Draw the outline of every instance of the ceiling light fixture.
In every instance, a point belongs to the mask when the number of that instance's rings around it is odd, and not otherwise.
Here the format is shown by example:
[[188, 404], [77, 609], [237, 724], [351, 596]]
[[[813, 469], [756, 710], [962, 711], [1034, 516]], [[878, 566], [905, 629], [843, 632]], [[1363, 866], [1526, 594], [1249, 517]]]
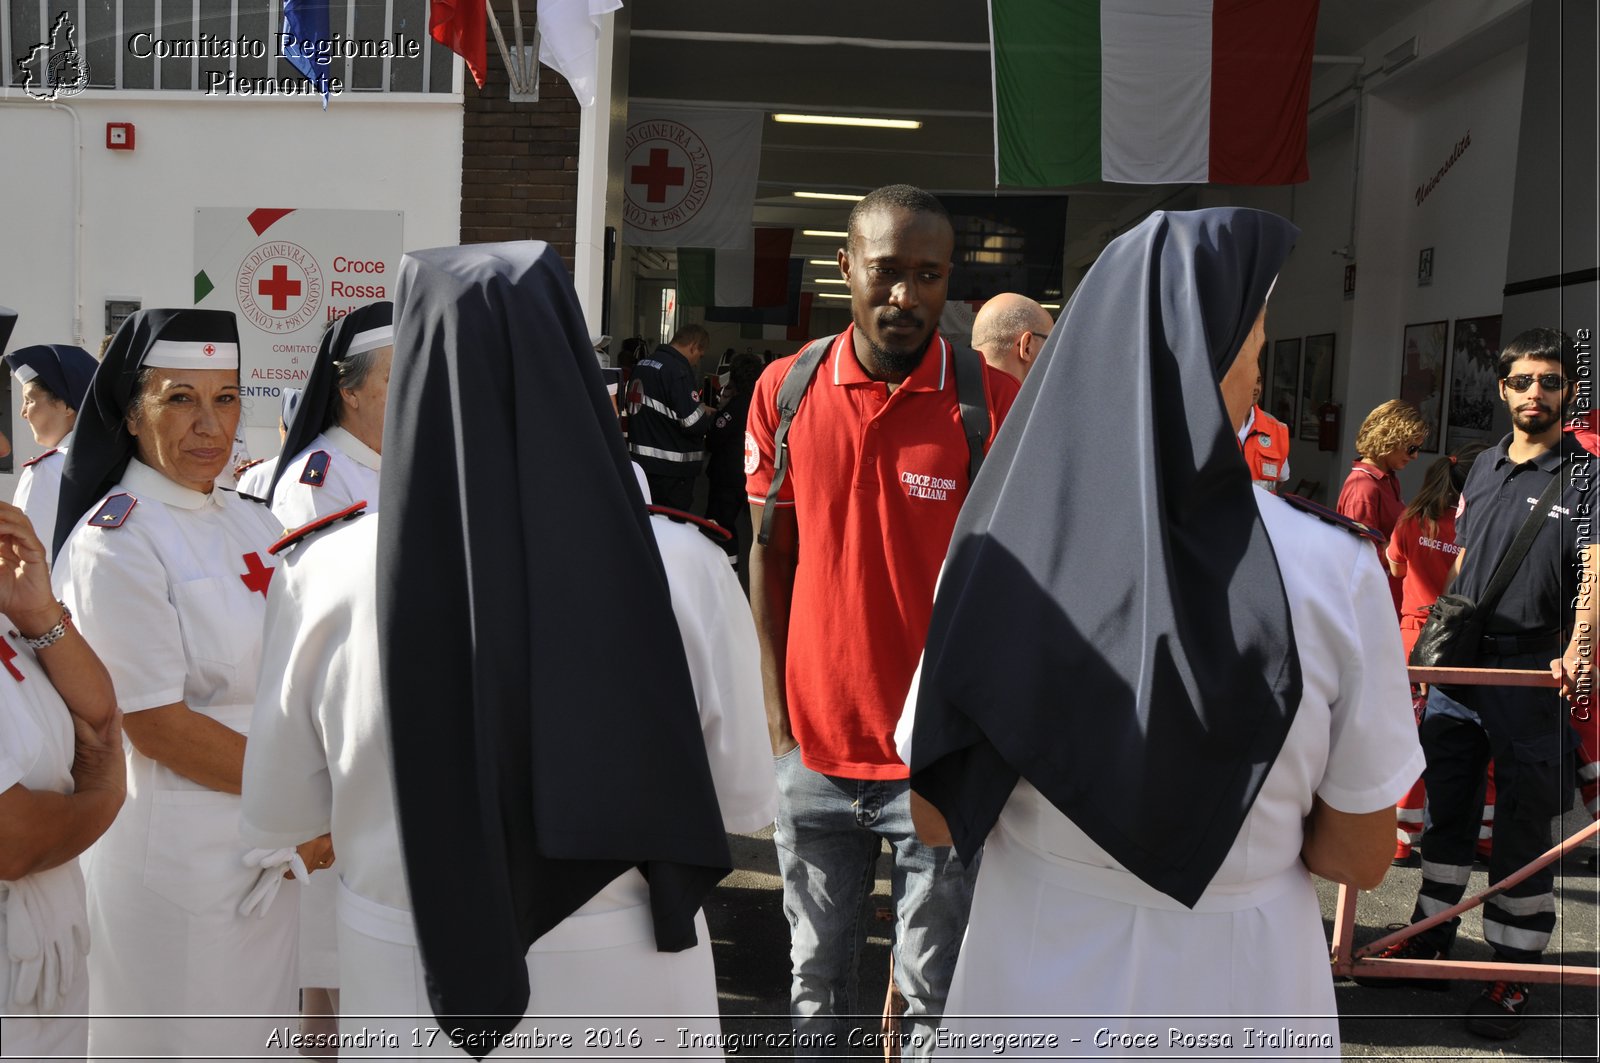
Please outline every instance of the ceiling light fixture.
[[847, 293], [823, 292], [816, 292], [815, 295], [820, 298], [849, 299], [853, 297]]
[[834, 259], [808, 259], [806, 264], [821, 266], [836, 266], [838, 262]]
[[847, 285], [849, 282], [841, 278], [814, 278], [814, 283], [821, 285]]
[[811, 229], [803, 229], [802, 236], [826, 238], [836, 238], [847, 239], [849, 235], [848, 232], [842, 231], [821, 230]]
[[774, 113], [773, 117], [774, 121], [789, 124], [808, 124], [914, 130], [922, 127], [921, 121], [906, 119], [876, 118], [853, 116], [814, 115], [783, 113]]
[[1058, 310], [1061, 308], [1061, 304], [1057, 303], [1040, 303], [1041, 308], [1049, 310]]
[[858, 202], [864, 199], [865, 195], [827, 192], [797, 191], [792, 194], [797, 198], [819, 200]]

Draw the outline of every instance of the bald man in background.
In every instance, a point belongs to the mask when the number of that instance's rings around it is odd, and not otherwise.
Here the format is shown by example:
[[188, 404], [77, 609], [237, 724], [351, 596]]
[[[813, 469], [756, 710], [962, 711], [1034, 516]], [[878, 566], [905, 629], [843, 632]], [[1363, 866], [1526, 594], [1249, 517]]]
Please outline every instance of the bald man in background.
[[1052, 316], [1036, 301], [1017, 293], [1002, 293], [986, 301], [974, 319], [972, 346], [979, 351], [990, 365], [1021, 381], [1025, 379], [1054, 324]]

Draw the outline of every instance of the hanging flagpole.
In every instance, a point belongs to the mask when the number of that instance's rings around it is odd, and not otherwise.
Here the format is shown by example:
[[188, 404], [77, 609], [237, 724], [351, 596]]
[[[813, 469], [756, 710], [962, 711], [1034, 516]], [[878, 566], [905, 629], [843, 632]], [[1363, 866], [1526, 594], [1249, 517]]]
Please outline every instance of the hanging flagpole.
[[503, 27], [489, 0], [429, 0], [429, 35], [463, 58], [481, 90], [485, 84], [486, 36], [492, 31], [506, 66], [513, 99], [537, 100], [541, 61], [549, 65], [567, 80], [581, 106], [588, 107], [595, 101], [595, 64], [601, 21], [605, 15], [622, 7], [623, 0], [538, 0], [525, 27], [520, 7], [524, 0], [512, 0], [513, 41], [509, 45]]
[[510, 0], [513, 14], [513, 38], [515, 49], [509, 48], [500, 23], [492, 4], [485, 0], [485, 5], [488, 21], [506, 65], [512, 98], [523, 97], [537, 98], [538, 88], [538, 45], [537, 18], [534, 23], [534, 42], [532, 48], [526, 47], [519, 0]]

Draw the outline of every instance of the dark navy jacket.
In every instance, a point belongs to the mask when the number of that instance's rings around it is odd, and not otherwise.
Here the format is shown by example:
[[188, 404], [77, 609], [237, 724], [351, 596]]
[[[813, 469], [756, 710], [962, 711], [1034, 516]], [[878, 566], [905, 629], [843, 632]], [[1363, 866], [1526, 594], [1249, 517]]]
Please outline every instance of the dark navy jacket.
[[628, 395], [629, 423], [629, 449], [635, 461], [650, 475], [692, 477], [698, 475], [705, 456], [703, 439], [714, 419], [702, 406], [693, 369], [684, 355], [669, 345], [660, 345], [648, 356], [639, 361], [630, 380]]

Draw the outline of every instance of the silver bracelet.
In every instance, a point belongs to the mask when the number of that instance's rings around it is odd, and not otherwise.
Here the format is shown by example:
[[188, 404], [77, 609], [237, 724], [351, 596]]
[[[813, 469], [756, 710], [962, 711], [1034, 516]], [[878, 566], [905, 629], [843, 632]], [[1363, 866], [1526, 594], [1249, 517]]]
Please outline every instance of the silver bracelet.
[[49, 647], [58, 641], [64, 636], [71, 625], [72, 616], [69, 609], [64, 603], [58, 602], [62, 609], [62, 616], [55, 626], [36, 638], [23, 637], [23, 641], [33, 650], [38, 651]]

